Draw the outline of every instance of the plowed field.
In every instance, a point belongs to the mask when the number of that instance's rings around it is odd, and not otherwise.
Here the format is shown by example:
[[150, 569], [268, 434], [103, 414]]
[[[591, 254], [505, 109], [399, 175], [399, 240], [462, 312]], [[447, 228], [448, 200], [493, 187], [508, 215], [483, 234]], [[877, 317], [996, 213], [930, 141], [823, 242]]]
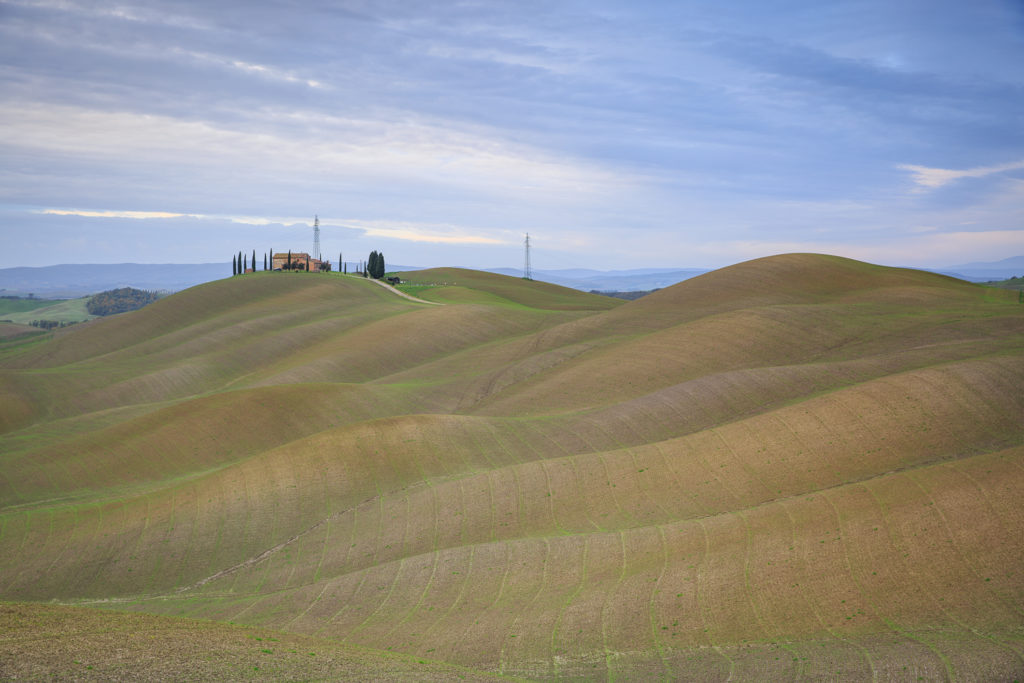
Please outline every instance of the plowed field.
[[133, 312], [34, 337], [0, 341], [0, 600], [0, 676], [94, 678], [428, 679], [737, 680], [1024, 680], [1024, 309], [1013, 294], [944, 277], [820, 255], [791, 254], [732, 265], [628, 303], [539, 283], [458, 268], [405, 274], [426, 306], [359, 279], [329, 274], [255, 273], [195, 287]]

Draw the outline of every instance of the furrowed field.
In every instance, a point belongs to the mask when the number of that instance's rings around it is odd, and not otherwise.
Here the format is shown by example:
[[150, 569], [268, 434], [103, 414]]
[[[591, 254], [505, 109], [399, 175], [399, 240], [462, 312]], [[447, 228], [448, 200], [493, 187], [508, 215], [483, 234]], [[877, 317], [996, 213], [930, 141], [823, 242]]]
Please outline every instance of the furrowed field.
[[0, 676], [59, 677], [488, 680], [492, 677], [641, 680], [1024, 680], [1024, 309], [1015, 295], [932, 274], [796, 253], [752, 261], [697, 277], [629, 303], [545, 284], [455, 268], [405, 273], [416, 296], [444, 305], [417, 304], [370, 282], [334, 274], [256, 273], [195, 287], [138, 310], [38, 336], [0, 341], [0, 601]]

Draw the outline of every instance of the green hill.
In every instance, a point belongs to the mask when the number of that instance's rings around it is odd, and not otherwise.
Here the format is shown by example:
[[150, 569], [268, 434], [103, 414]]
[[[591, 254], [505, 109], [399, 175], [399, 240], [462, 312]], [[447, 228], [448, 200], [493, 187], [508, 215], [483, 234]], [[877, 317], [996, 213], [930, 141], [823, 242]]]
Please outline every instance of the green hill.
[[[286, 657], [275, 671], [298, 678], [510, 675], [523, 678], [746, 680], [1013, 680], [1024, 676], [1024, 421], [1024, 309], [1014, 295], [936, 275], [818, 255], [794, 254], [753, 261], [703, 275], [629, 303], [541, 283], [456, 268], [403, 274], [418, 296], [443, 306], [419, 305], [369, 281], [339, 275], [258, 273], [200, 285], [137, 310], [0, 350], [0, 599], [38, 604], [19, 636], [0, 640], [0, 671], [21, 658], [28, 638], [56, 638], [48, 624], [72, 604], [98, 630], [161, 629], [159, 619], [180, 616], [173, 647], [129, 645], [149, 657], [154, 679], [176, 651], [222, 641], [233, 654], [209, 674], [233, 677], [252, 654], [241, 624], [321, 654], [338, 647], [334, 669]], [[35, 655], [20, 676], [67, 670], [69, 655], [96, 647], [95, 637], [65, 630], [65, 648]]]
[[34, 300], [6, 300], [0, 299], [0, 318], [15, 323], [28, 324], [35, 320], [43, 320], [70, 323], [85, 321], [96, 317], [86, 310], [87, 298], [54, 301]]

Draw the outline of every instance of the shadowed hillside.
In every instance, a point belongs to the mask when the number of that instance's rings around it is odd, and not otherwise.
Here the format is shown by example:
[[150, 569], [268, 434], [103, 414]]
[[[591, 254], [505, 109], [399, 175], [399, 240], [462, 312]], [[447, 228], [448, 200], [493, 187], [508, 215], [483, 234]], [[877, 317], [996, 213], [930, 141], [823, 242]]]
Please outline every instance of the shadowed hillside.
[[[260, 627], [281, 640], [314, 637], [319, 647], [366, 648], [423, 658], [431, 675], [448, 676], [444, 664], [524, 678], [750, 680], [1012, 680], [1024, 674], [1024, 363], [1024, 309], [1011, 294], [924, 272], [886, 268], [830, 256], [793, 254], [752, 261], [700, 276], [629, 303], [546, 284], [457, 268], [404, 273], [416, 296], [446, 305], [417, 304], [361, 279], [336, 275], [260, 273], [202, 285], [133, 312], [33, 339], [0, 343], [0, 599], [65, 603]], [[395, 678], [417, 674], [373, 655], [349, 665]], [[361, 675], [285, 662], [296, 677]], [[0, 639], [0, 674], [8, 664], [20, 641]], [[68, 660], [33, 659], [33, 676]], [[133, 616], [111, 613], [112, 629]], [[69, 649], [88, 642], [68, 634]]]

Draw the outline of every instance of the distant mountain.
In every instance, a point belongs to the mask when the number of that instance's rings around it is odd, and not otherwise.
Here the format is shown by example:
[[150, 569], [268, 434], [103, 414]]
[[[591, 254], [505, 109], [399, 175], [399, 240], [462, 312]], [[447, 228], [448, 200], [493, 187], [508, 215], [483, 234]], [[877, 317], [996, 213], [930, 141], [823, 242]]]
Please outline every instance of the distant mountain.
[[68, 264], [40, 267], [20, 267], [0, 269], [0, 295], [26, 295], [30, 293], [41, 298], [73, 298], [121, 287], [134, 287], [138, 289], [176, 291], [231, 275], [231, 265], [224, 263], [185, 264], [142, 264], [132, 263], [110, 264]]
[[[196, 285], [230, 276], [231, 268], [229, 263], [176, 264], [152, 264], [123, 263], [119, 264], [69, 264], [40, 267], [20, 267], [0, 269], [0, 295], [35, 296], [41, 298], [73, 298], [125, 286], [148, 290], [179, 291]], [[567, 269], [533, 270], [534, 279], [584, 291], [643, 291], [667, 287], [709, 271], [705, 269], [649, 268], [605, 271], [581, 268]], [[994, 262], [975, 262], [928, 270], [975, 282], [1004, 279], [1024, 274], [1024, 256], [1017, 256]], [[494, 268], [487, 271], [521, 278], [522, 270], [518, 268]], [[423, 267], [388, 264], [388, 271], [414, 271]], [[359, 265], [348, 261], [348, 271], [353, 272]]]
[[[708, 271], [704, 269], [648, 269], [641, 269], [602, 271], [588, 269], [532, 270], [533, 279], [585, 291], [595, 290], [602, 291], [628, 291], [649, 290], [667, 287]], [[522, 269], [500, 268], [488, 271], [518, 277], [522, 275]]]
[[[26, 296], [32, 294], [39, 298], [74, 298], [122, 287], [128, 287], [156, 291], [179, 291], [203, 283], [231, 276], [231, 265], [227, 263], [179, 264], [152, 264], [123, 263], [119, 264], [68, 264], [40, 267], [19, 267], [0, 269], [0, 295]], [[415, 270], [420, 269], [412, 266], [389, 265], [388, 270]], [[356, 270], [358, 263], [347, 262], [349, 272]]]
[[939, 269], [932, 269], [935, 271], [969, 281], [982, 282], [1007, 279], [1013, 277], [1024, 275], [1024, 255], [1007, 258], [999, 261], [991, 262], [976, 262], [954, 265]]

